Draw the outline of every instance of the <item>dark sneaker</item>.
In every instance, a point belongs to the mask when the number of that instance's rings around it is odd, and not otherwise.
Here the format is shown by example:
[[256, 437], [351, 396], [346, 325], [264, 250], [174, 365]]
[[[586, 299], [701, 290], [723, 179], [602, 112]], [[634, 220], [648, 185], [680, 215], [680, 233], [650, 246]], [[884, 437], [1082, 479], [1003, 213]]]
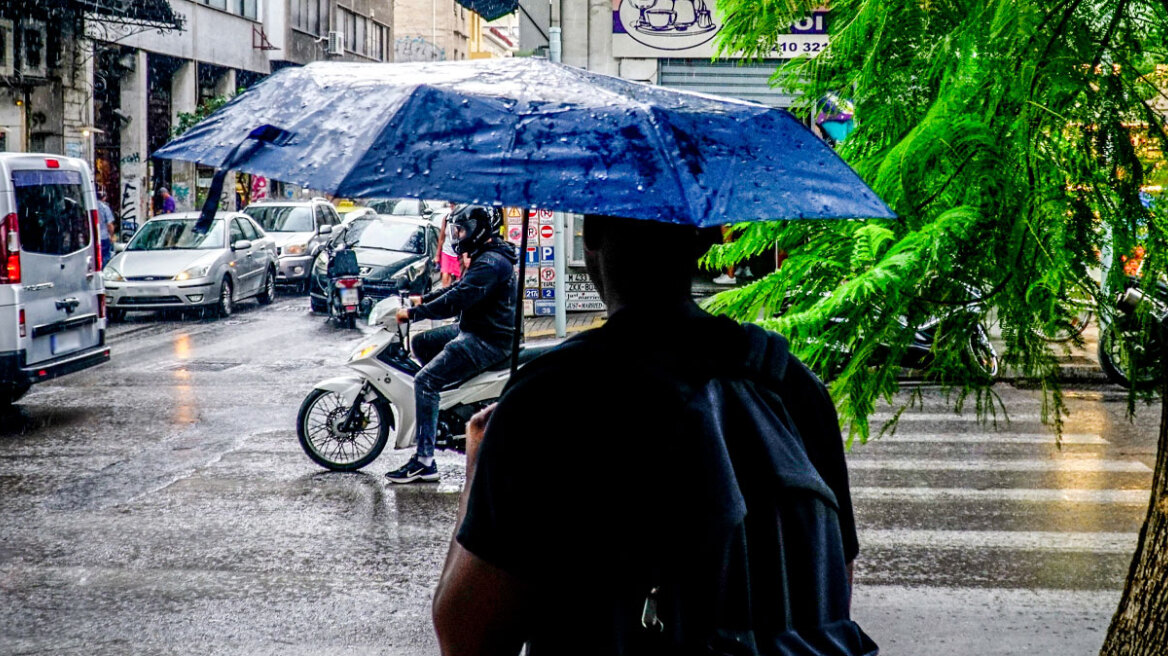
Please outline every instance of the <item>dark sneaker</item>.
[[432, 462], [428, 467], [419, 462], [416, 457], [411, 457], [407, 463], [400, 468], [386, 473], [385, 475], [392, 483], [410, 483], [418, 480], [425, 481], [436, 481], [440, 478], [436, 464], [436, 462]]

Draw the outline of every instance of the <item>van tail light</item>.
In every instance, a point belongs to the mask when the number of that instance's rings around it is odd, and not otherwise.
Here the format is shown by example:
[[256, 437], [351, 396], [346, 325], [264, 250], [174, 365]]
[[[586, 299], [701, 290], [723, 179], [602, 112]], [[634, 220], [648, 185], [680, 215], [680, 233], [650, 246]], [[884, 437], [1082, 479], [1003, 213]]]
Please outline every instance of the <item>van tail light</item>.
[[26, 318], [25, 310], [20, 308], [19, 313], [19, 335], [22, 339], [27, 336]]
[[21, 282], [20, 245], [16, 213], [12, 213], [0, 220], [0, 283], [13, 284]]
[[97, 294], [98, 306], [98, 317], [102, 319], [106, 318], [106, 294]]
[[46, 167], [52, 169], [56, 169], [60, 168], [60, 164], [59, 160], [50, 158], [46, 160]]
[[101, 271], [103, 266], [99, 224], [98, 225], [99, 217], [98, 211], [95, 209], [91, 211], [92, 242], [94, 249], [93, 260], [95, 267], [94, 271]]

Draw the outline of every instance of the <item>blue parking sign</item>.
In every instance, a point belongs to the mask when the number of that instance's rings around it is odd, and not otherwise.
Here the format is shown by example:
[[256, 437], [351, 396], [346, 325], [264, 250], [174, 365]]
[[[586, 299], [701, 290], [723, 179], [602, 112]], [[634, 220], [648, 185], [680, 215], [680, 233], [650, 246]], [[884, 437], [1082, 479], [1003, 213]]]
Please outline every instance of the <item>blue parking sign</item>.
[[540, 290], [541, 294], [541, 298], [546, 299], [555, 299], [555, 292], [554, 288], [543, 288]]
[[547, 264], [554, 262], [555, 250], [553, 246], [541, 246], [539, 249], [539, 253], [540, 263]]
[[527, 266], [538, 266], [539, 262], [539, 252], [537, 247], [528, 247], [525, 259]]

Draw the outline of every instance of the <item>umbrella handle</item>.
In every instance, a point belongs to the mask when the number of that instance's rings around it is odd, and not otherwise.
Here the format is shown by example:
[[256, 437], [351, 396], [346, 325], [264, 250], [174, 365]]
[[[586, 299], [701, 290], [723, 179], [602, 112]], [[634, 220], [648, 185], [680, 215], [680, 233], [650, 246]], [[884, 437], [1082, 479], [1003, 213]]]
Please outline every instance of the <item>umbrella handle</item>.
[[526, 255], [528, 240], [528, 225], [531, 211], [525, 206], [522, 210], [522, 228], [519, 258], [519, 268], [517, 284], [517, 295], [515, 313], [515, 330], [513, 338], [510, 376], [514, 377], [517, 371], [519, 363], [519, 352], [522, 339], [523, 319], [524, 283], [526, 264]]

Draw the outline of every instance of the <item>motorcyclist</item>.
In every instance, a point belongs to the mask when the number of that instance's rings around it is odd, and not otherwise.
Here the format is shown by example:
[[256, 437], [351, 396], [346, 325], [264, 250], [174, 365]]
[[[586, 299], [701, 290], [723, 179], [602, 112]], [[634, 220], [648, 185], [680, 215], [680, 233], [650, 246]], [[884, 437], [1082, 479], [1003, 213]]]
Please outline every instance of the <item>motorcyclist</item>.
[[452, 285], [423, 296], [413, 296], [411, 307], [398, 309], [396, 318], [399, 323], [424, 319], [442, 319], [459, 316], [458, 322], [416, 335], [411, 341], [412, 351], [425, 366], [414, 378], [417, 423], [415, 454], [401, 467], [385, 474], [394, 483], [438, 480], [439, 474], [434, 459], [440, 391], [450, 384], [468, 379], [506, 358], [513, 339], [517, 283], [515, 271], [518, 256], [513, 246], [501, 238], [502, 212], [497, 208], [466, 205], [456, 209], [448, 219], [453, 225], [454, 248], [458, 254], [470, 256], [470, 264], [463, 276]]

